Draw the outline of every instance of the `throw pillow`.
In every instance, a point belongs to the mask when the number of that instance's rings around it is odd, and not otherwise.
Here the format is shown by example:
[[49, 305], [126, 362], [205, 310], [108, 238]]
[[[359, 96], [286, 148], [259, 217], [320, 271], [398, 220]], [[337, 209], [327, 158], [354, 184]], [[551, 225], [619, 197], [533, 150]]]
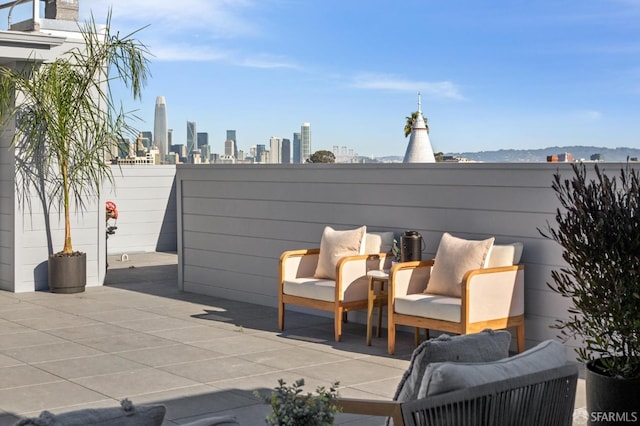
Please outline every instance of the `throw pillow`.
[[498, 245], [494, 244], [490, 253], [487, 265], [488, 268], [495, 267], [510, 266], [518, 264], [522, 255], [523, 247], [523, 243], [515, 243], [503, 245]]
[[88, 409], [83, 409], [55, 415], [47, 411], [43, 411], [38, 418], [24, 418], [18, 421], [14, 426], [85, 426], [89, 425], [96, 426], [161, 426], [167, 409], [162, 405], [145, 405], [135, 406], [127, 399], [121, 400], [121, 407]]
[[370, 254], [387, 253], [391, 252], [392, 247], [394, 238], [394, 232], [366, 232], [366, 246], [364, 254]]
[[418, 398], [422, 398], [443, 393], [511, 378], [538, 372], [565, 365], [567, 361], [565, 348], [560, 342], [553, 340], [547, 340], [528, 350], [513, 357], [493, 362], [481, 363], [450, 363], [446, 362], [429, 364], [426, 369], [422, 383], [418, 393]]
[[431, 273], [425, 293], [436, 294], [452, 297], [461, 297], [461, 285], [465, 274], [470, 270], [479, 269], [484, 267], [490, 250], [493, 245], [495, 238], [492, 237], [485, 240], [467, 240], [455, 237], [448, 233], [444, 233], [439, 244]]
[[324, 230], [321, 240], [319, 258], [314, 277], [336, 280], [336, 265], [340, 259], [347, 256], [358, 255], [360, 252], [366, 230], [366, 226], [351, 230], [337, 231], [327, 225]]
[[451, 337], [445, 334], [421, 343], [413, 352], [408, 369], [404, 373], [394, 396], [394, 400], [403, 402], [417, 399], [418, 394], [427, 366], [432, 363], [449, 361], [454, 362], [487, 362], [507, 358], [512, 335], [507, 330], [494, 331], [489, 329], [479, 333]]
[[192, 422], [186, 423], [181, 424], [181, 426], [227, 426], [238, 425], [240, 424], [237, 420], [235, 416], [229, 416], [222, 416], [210, 417], [197, 420]]

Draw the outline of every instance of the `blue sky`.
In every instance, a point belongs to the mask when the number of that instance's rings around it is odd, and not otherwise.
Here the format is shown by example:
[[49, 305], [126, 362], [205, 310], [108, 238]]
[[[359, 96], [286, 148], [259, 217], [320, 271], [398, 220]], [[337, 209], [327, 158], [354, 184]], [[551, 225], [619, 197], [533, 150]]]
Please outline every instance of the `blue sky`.
[[142, 130], [152, 130], [155, 96], [166, 96], [169, 126], [174, 129], [175, 143], [186, 141], [186, 120], [195, 121], [199, 132], [208, 132], [213, 152], [222, 152], [227, 129], [235, 129], [241, 150], [260, 143], [268, 145], [270, 135], [291, 138], [304, 122], [311, 122], [313, 151], [338, 145], [352, 148], [361, 155], [403, 155], [408, 142], [403, 133], [406, 116], [417, 109], [417, 92], [421, 91], [423, 111], [431, 128], [430, 135], [434, 151], [455, 152], [576, 145], [640, 147], [640, 0], [366, 0], [188, 0], [174, 1], [140, 0], [80, 0], [80, 17], [88, 17], [91, 9], [99, 20], [106, 15], [107, 5], [113, 7], [113, 28], [126, 31], [152, 24], [138, 35], [152, 51], [151, 78], [140, 103], [126, 102], [144, 121], [138, 124]]

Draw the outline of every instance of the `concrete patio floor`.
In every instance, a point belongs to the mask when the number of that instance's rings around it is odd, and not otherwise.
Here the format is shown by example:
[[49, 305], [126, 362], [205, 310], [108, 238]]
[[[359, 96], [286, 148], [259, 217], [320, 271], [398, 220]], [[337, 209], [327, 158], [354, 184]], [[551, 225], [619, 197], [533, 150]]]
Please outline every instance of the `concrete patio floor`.
[[[125, 396], [136, 404], [161, 403], [168, 407], [164, 425], [175, 425], [214, 415], [234, 414], [243, 425], [260, 425], [271, 410], [253, 395], [254, 389], [267, 394], [282, 377], [288, 384], [304, 377], [306, 392], [340, 381], [340, 396], [389, 400], [392, 396], [413, 351], [413, 333], [399, 333], [395, 356], [386, 354], [386, 338], [374, 339], [371, 347], [365, 345], [365, 325], [356, 323], [346, 323], [342, 342], [334, 343], [332, 319], [288, 311], [285, 332], [277, 330], [277, 310], [273, 308], [182, 292], [177, 289], [177, 255], [169, 253], [131, 254], [125, 263], [117, 256], [110, 256], [105, 286], [88, 288], [84, 293], [64, 295], [41, 292], [16, 294], [0, 291], [0, 426], [11, 425], [21, 416], [37, 416], [43, 409], [56, 413], [91, 407], [115, 407]], [[384, 418], [338, 414], [336, 425], [383, 425]], [[584, 391], [581, 379], [576, 407], [584, 407]]]

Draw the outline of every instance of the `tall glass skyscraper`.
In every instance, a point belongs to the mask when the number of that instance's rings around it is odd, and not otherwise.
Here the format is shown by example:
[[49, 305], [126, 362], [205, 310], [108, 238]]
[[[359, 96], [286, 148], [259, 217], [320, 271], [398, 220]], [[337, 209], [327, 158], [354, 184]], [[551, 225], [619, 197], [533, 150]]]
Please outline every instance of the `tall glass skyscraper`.
[[310, 123], [306, 122], [301, 125], [301, 162], [304, 163], [310, 157], [311, 153], [311, 136]]
[[196, 124], [195, 122], [187, 121], [187, 155], [190, 155], [193, 150], [197, 149], [196, 141], [197, 135], [196, 128]]
[[301, 133], [297, 132], [296, 131], [293, 135], [293, 163], [296, 164], [300, 164], [301, 162]]
[[282, 138], [281, 153], [281, 163], [285, 164], [289, 164], [291, 161], [291, 144], [289, 139], [285, 138], [283, 140]]
[[152, 143], [157, 146], [160, 154], [161, 162], [164, 162], [164, 158], [168, 153], [168, 132], [167, 115], [166, 102], [164, 96], [158, 96], [156, 99], [154, 121], [154, 130], [153, 134], [155, 137]]
[[198, 132], [197, 135], [197, 145], [198, 149], [206, 145], [209, 145], [209, 141], [208, 138], [209, 134], [206, 132]]

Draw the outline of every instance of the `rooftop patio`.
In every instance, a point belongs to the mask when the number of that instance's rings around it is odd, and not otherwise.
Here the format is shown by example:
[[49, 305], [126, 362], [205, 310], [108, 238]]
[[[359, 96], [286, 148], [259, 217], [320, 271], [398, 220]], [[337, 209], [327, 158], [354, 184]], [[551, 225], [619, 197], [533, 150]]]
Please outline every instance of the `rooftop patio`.
[[[135, 403], [162, 403], [168, 407], [165, 425], [178, 424], [212, 415], [235, 414], [243, 425], [263, 424], [269, 409], [253, 396], [253, 390], [268, 392], [282, 377], [288, 384], [299, 378], [305, 378], [305, 390], [313, 391], [319, 385], [328, 386], [335, 380], [340, 381], [340, 396], [390, 400], [406, 366], [413, 348], [413, 334], [400, 333], [395, 356], [387, 355], [385, 337], [374, 339], [371, 347], [365, 345], [365, 325], [353, 322], [346, 324], [342, 343], [334, 343], [332, 319], [289, 311], [286, 333], [277, 331], [275, 308], [184, 292], [177, 288], [177, 255], [169, 253], [132, 254], [125, 263], [117, 256], [110, 256], [105, 287], [89, 287], [85, 293], [63, 295], [44, 292], [22, 293], [0, 292], [0, 426], [11, 425], [18, 415], [35, 416], [45, 409], [57, 413], [90, 407], [117, 406], [120, 399], [128, 397]], [[361, 425], [384, 424], [382, 418], [340, 414], [336, 424]], [[579, 384], [576, 407], [585, 407], [583, 382]]]

